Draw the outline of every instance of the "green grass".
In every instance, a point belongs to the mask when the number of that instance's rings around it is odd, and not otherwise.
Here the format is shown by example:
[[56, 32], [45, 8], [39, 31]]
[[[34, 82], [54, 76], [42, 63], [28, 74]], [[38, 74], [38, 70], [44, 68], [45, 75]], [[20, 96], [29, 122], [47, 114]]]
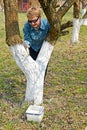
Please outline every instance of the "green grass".
[[[26, 80], [25, 76], [18, 67], [15, 62], [10, 52], [8, 47], [5, 42], [5, 30], [2, 13], [0, 13], [0, 130], [85, 130], [85, 127], [87, 127], [87, 27], [82, 25], [79, 38], [80, 39], [80, 43], [76, 43], [72, 45], [71, 46], [70, 41], [72, 34], [72, 28], [68, 30], [70, 31], [69, 35], [64, 36], [59, 38], [54, 48], [51, 58], [49, 62], [47, 73], [45, 81], [44, 94], [44, 103], [45, 111], [43, 119], [41, 123], [30, 122], [25, 119], [25, 112], [28, 106], [29, 105], [25, 104], [21, 105], [22, 100], [23, 101], [25, 93]], [[26, 20], [26, 14], [24, 13], [20, 13], [19, 16], [19, 24], [21, 37], [23, 38], [23, 33], [22, 31], [23, 25]], [[68, 12], [68, 13], [64, 18], [65, 22], [68, 19], [72, 18], [72, 13]]]

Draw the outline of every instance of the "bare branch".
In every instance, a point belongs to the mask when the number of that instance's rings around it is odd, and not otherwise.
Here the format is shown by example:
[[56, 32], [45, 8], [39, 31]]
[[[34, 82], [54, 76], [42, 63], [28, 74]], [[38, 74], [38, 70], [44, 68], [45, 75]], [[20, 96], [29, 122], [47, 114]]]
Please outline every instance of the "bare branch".
[[68, 21], [68, 22], [61, 25], [61, 31], [65, 29], [73, 26], [73, 22], [72, 21]]
[[74, 4], [75, 0], [66, 0], [64, 4], [60, 7], [58, 11], [57, 10], [58, 17], [61, 17], [62, 18], [70, 8], [73, 4]]

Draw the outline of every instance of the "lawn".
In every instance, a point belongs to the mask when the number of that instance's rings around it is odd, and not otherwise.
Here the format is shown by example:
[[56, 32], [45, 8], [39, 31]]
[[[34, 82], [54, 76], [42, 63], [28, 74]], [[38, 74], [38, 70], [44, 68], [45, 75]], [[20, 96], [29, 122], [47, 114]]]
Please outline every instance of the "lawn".
[[[70, 34], [59, 38], [55, 46], [51, 57], [48, 66], [47, 75], [46, 75], [44, 91], [44, 101], [43, 105], [45, 109], [45, 111], [43, 119], [41, 123], [31, 122], [27, 121], [25, 117], [25, 112], [28, 106], [26, 103], [22, 104], [25, 94], [26, 79], [25, 76], [20, 69], [19, 69], [14, 60], [5, 41], [5, 27], [3, 19], [3, 15], [0, 11], [0, 130], [84, 130], [87, 126], [87, 28], [86, 26], [82, 26], [80, 31], [80, 35], [79, 37], [80, 43], [70, 44], [70, 40], [72, 35], [72, 28], [69, 29]], [[24, 22], [26, 21], [26, 14], [24, 13], [20, 13], [19, 16], [19, 24], [21, 37], [23, 38], [23, 34], [22, 30]], [[64, 19], [65, 20], [72, 18], [72, 12], [68, 12]]]

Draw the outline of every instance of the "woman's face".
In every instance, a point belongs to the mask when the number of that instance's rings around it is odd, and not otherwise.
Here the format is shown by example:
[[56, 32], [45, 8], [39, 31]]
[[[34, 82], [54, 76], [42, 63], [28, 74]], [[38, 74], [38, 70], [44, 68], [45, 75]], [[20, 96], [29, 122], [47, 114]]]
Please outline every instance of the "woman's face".
[[36, 29], [38, 29], [40, 25], [41, 19], [40, 17], [33, 17], [32, 19], [28, 19], [29, 24]]

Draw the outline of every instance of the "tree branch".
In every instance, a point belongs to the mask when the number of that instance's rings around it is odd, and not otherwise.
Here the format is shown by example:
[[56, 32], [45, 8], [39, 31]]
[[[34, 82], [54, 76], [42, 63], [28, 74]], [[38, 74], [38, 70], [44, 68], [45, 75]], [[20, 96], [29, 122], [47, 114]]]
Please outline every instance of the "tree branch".
[[57, 12], [58, 16], [62, 18], [70, 8], [73, 4], [74, 4], [75, 0], [66, 0], [62, 6], [61, 6]]
[[39, 0], [40, 3], [47, 18], [51, 26], [50, 33], [50, 37], [52, 38], [50, 38], [52, 42], [56, 41], [56, 39], [60, 36], [61, 30], [62, 29], [63, 31], [63, 29], [71, 26], [70, 23], [68, 23], [64, 25], [63, 24], [61, 28], [61, 26], [62, 18], [74, 3], [76, 1], [74, 0], [66, 0], [64, 4], [57, 10], [56, 8], [57, 4], [57, 0]]
[[61, 31], [65, 29], [73, 26], [73, 22], [72, 21], [68, 21], [68, 22], [61, 25]]
[[87, 10], [86, 12], [82, 18], [84, 19], [87, 18]]

